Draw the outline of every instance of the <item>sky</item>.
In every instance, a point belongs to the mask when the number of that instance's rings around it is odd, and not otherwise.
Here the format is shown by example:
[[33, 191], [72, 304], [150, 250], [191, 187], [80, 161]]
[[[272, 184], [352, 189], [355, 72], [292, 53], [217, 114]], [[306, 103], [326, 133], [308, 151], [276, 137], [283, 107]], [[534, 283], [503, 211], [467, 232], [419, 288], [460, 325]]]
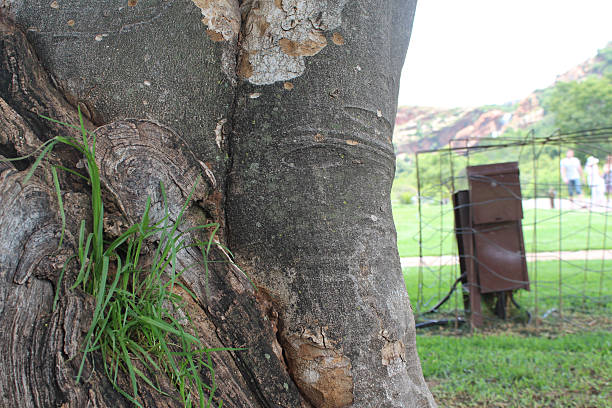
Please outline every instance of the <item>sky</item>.
[[612, 39], [612, 0], [418, 0], [413, 29], [400, 84], [399, 105], [411, 105], [445, 107], [473, 107], [488, 104], [501, 104], [521, 99], [533, 91], [551, 85], [556, 77], [593, 56]]

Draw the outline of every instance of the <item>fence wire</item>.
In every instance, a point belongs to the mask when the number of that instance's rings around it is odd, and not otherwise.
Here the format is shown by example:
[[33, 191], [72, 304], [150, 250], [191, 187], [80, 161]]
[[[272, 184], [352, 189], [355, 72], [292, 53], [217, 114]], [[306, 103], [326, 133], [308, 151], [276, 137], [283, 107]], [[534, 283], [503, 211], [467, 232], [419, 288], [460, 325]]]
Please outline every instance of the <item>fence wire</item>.
[[[418, 257], [402, 258], [402, 265], [407, 275], [407, 282], [417, 282], [416, 287], [409, 287], [418, 321], [430, 318], [452, 317], [457, 321], [466, 320], [470, 312], [466, 285], [461, 285], [462, 278], [456, 233], [484, 234], [483, 230], [456, 231], [452, 193], [469, 188], [466, 167], [476, 165], [515, 161], [519, 163], [521, 200], [523, 209], [522, 230], [525, 258], [529, 280], [513, 283], [529, 283], [529, 290], [519, 289], [513, 293], [512, 299], [504, 299], [508, 306], [509, 318], [537, 324], [544, 322], [587, 324], [590, 318], [610, 315], [612, 308], [612, 227], [612, 180], [608, 177], [604, 200], [596, 200], [591, 187], [584, 183], [581, 197], [569, 197], [560, 171], [561, 160], [571, 148], [584, 164], [585, 157], [593, 156], [601, 159], [598, 163], [600, 174], [603, 166], [612, 174], [612, 127], [553, 134], [542, 138], [532, 133], [526, 139], [489, 138], [476, 141], [465, 139], [452, 141], [447, 148], [416, 152], [416, 165], [419, 221], [418, 240]], [[483, 299], [483, 314], [485, 319], [495, 319], [493, 312], [500, 299], [497, 295], [486, 295]], [[437, 306], [450, 291], [454, 284], [457, 288], [443, 305]], [[478, 259], [474, 259], [481, 269], [484, 265]], [[483, 235], [478, 238], [487, 241], [487, 236]], [[485, 175], [483, 181], [492, 182]], [[511, 280], [504, 276], [497, 276], [502, 279]], [[427, 314], [433, 310], [438, 315]]]

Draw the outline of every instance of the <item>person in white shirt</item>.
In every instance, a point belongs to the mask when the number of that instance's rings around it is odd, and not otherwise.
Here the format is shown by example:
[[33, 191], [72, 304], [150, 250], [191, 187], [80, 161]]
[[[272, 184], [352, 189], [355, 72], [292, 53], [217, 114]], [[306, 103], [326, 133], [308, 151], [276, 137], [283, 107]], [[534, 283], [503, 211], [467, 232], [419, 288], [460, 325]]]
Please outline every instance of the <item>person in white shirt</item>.
[[592, 156], [588, 156], [585, 166], [585, 171], [587, 179], [588, 184], [591, 192], [591, 207], [596, 205], [600, 206], [604, 204], [605, 185], [604, 180], [601, 175], [599, 169], [598, 164], [599, 160]]
[[608, 155], [606, 159], [606, 162], [603, 167], [603, 176], [606, 188], [606, 195], [609, 202], [610, 199], [611, 194], [612, 196], [612, 155]]
[[573, 197], [575, 193], [578, 198], [582, 198], [581, 183], [581, 179], [583, 175], [582, 167], [579, 159], [574, 156], [574, 151], [570, 149], [566, 152], [566, 157], [562, 159], [560, 163], [561, 171], [561, 175], [564, 182], [568, 187], [569, 198], [573, 203]]

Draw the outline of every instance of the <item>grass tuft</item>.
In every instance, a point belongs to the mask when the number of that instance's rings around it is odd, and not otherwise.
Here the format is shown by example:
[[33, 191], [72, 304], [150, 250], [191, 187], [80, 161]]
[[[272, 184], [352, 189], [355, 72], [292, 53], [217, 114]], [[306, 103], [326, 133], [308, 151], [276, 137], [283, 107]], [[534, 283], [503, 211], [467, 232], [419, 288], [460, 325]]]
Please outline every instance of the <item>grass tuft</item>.
[[[192, 294], [177, 280], [185, 270], [177, 270], [177, 254], [184, 248], [196, 245], [200, 248], [208, 278], [208, 258], [212, 245], [218, 246], [214, 236], [219, 227], [216, 222], [196, 227], [214, 230], [207, 242], [187, 243], [186, 233], [179, 230], [184, 213], [192, 197], [193, 188], [174, 222], [170, 218], [164, 187], [160, 182], [165, 211], [162, 220], [151, 221], [149, 212], [151, 201], [149, 196], [141, 220], [128, 228], [120, 236], [109, 242], [105, 242], [103, 232], [104, 209], [99, 170], [95, 161], [95, 136], [85, 129], [81, 113], [79, 108], [79, 127], [42, 116], [47, 120], [81, 130], [82, 140], [63, 136], [58, 136], [45, 143], [26, 176], [25, 183], [29, 180], [46, 155], [59, 143], [71, 146], [82, 153], [87, 163], [87, 176], [60, 166], [52, 168], [53, 180], [58, 199], [62, 224], [62, 242], [66, 223], [57, 170], [61, 169], [86, 179], [91, 187], [92, 231], [86, 232], [84, 219], [80, 225], [77, 253], [67, 261], [78, 260], [80, 272], [70, 290], [79, 288], [95, 298], [92, 323], [84, 339], [82, 360], [76, 378], [77, 382], [81, 381], [85, 364], [91, 352], [100, 351], [105, 373], [116, 390], [136, 406], [141, 407], [138, 384], [140, 380], [161, 393], [161, 387], [156, 374], [160, 372], [168, 376], [176, 388], [185, 407], [212, 407], [217, 387], [211, 353], [219, 351], [237, 351], [241, 348], [206, 348], [198, 338], [188, 333], [184, 328], [185, 319], [188, 327], [191, 320], [184, 306], [184, 299], [175, 292], [175, 285]], [[152, 262], [143, 263], [143, 249], [152, 242], [156, 242]], [[129, 377], [130, 389], [123, 389], [117, 381], [121, 372]], [[54, 308], [58, 299], [60, 283], [66, 268], [66, 264], [60, 276], [54, 301]], [[186, 316], [180, 322], [175, 315]], [[204, 376], [211, 380], [207, 383], [202, 380]], [[220, 400], [216, 406], [223, 406]]]

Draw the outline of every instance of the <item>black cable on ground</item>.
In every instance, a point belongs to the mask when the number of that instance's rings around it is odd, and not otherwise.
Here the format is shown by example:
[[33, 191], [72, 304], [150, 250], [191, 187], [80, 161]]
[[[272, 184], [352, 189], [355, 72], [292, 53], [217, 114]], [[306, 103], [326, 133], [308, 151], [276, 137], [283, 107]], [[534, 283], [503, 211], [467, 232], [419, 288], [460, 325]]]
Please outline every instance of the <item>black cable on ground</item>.
[[[455, 318], [457, 319], [451, 319], [429, 320], [424, 322], [416, 323], [415, 325], [416, 329], [430, 327], [440, 325], [447, 325], [456, 323], [460, 324], [464, 324], [465, 320], [460, 317]], [[441, 306], [449, 300], [453, 292], [455, 291], [458, 284], [466, 275], [464, 272], [454, 283], [451, 288], [448, 294], [439, 302], [431, 309], [421, 314], [423, 315], [431, 313], [436, 313]]]
[[527, 325], [528, 324], [531, 322], [532, 317], [530, 312], [519, 305], [514, 298], [513, 293], [514, 292], [510, 291], [510, 299], [513, 304], [520, 310], [524, 310], [528, 317]]
[[458, 284], [466, 275], [464, 272], [454, 283], [449, 292], [446, 296], [431, 309], [430, 310], [423, 313], [422, 314], [422, 315], [432, 313], [436, 313], [441, 306], [449, 300], [452, 294], [455, 290]]
[[459, 317], [456, 319], [448, 319], [434, 320], [430, 320], [423, 322], [414, 324], [417, 329], [435, 326], [441, 326], [453, 324], [457, 323], [459, 324], [463, 324], [467, 322], [463, 319], [464, 318]]

